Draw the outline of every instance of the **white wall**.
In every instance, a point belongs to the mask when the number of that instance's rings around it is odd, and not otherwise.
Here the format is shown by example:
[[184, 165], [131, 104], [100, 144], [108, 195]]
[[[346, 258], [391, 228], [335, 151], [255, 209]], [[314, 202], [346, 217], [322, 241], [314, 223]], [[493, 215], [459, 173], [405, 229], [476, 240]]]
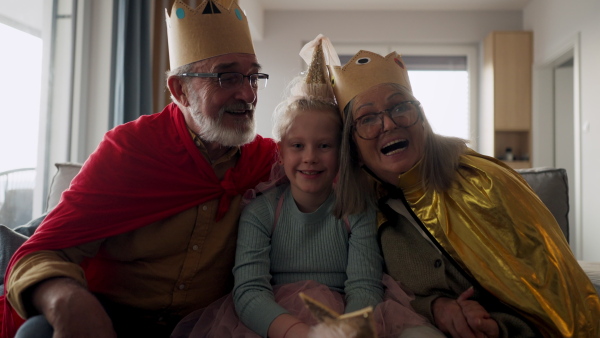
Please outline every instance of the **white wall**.
[[303, 62], [297, 54], [303, 45], [321, 33], [329, 37], [334, 44], [390, 44], [395, 45], [412, 44], [430, 44], [461, 45], [470, 44], [478, 46], [486, 35], [492, 30], [522, 30], [522, 13], [518, 11], [499, 11], [494, 12], [458, 11], [433, 12], [415, 11], [373, 11], [369, 12], [349, 11], [326, 11], [322, 12], [302, 11], [265, 11], [264, 34], [261, 41], [255, 41], [255, 48], [259, 61], [263, 66], [265, 72], [270, 74], [268, 88], [259, 93], [259, 102], [257, 108], [257, 128], [259, 133], [266, 136], [271, 136], [271, 113], [282, 98], [283, 91], [287, 83], [303, 69]]
[[[575, 47], [575, 69], [579, 68], [579, 72], [575, 74], [575, 88], [579, 90], [579, 95], [575, 97], [575, 108], [579, 118], [575, 127], [576, 142], [575, 157], [580, 159], [580, 164], [577, 168], [579, 176], [576, 180], [580, 181], [580, 187], [576, 192], [580, 200], [579, 205], [573, 206], [579, 218], [576, 225], [576, 234], [579, 245], [576, 255], [582, 260], [600, 261], [600, 248], [597, 244], [597, 240], [600, 236], [600, 216], [597, 210], [600, 205], [597, 194], [600, 189], [600, 176], [597, 171], [600, 166], [600, 75], [600, 11], [600, 0], [580, 0], [574, 1], [552, 0], [532, 0], [523, 12], [523, 28], [534, 32], [534, 94], [533, 103], [534, 133], [534, 150], [543, 155], [549, 153], [553, 137], [544, 122], [553, 113], [547, 109], [548, 93], [540, 88], [548, 80], [546, 70], [549, 64], [566, 52], [570, 48]], [[544, 156], [533, 165], [553, 166], [551, 156]], [[569, 182], [574, 185], [579, 182]]]

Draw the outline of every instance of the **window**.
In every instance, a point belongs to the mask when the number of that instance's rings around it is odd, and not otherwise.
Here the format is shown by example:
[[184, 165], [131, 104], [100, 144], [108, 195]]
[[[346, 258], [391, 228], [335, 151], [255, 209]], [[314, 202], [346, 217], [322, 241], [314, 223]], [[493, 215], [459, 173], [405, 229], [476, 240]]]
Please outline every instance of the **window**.
[[469, 96], [469, 82], [466, 56], [408, 56], [403, 57], [409, 71], [409, 76], [415, 97], [422, 102], [423, 109], [435, 132], [439, 134], [459, 137], [465, 139], [470, 139]]
[[0, 204], [0, 223], [12, 227], [23, 224], [30, 220], [32, 216], [33, 193], [37, 155], [39, 114], [40, 104], [42, 56], [42, 40], [38, 37], [0, 23], [0, 45], [6, 46], [5, 52], [0, 53], [0, 98], [2, 105], [0, 112]]
[[42, 42], [40, 38], [0, 23], [0, 45], [7, 46], [6, 52], [0, 53], [0, 100], [2, 107], [0, 111], [0, 146], [0, 172], [15, 169], [36, 166], [40, 101], [42, 56]]

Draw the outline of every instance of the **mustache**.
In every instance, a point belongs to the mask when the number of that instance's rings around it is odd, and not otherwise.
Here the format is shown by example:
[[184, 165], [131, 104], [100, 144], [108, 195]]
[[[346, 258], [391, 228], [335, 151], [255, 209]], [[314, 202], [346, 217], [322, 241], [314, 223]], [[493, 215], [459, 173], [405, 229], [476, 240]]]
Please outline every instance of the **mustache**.
[[235, 103], [229, 104], [223, 107], [224, 112], [225, 111], [235, 111], [246, 110], [253, 111], [254, 109], [254, 105], [253, 103], [241, 102], [237, 102], [239, 103]]

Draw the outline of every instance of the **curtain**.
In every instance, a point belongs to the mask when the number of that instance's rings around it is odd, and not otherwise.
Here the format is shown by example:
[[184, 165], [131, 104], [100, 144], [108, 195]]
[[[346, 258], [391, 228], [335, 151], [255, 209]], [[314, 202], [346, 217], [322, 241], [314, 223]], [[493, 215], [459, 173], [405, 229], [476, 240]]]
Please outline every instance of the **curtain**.
[[134, 120], [142, 115], [154, 113], [152, 105], [152, 69], [151, 32], [150, 28], [152, 0], [115, 0], [115, 24], [114, 31], [117, 36], [113, 39], [115, 46], [113, 75], [114, 83], [112, 127]]
[[165, 17], [165, 9], [171, 9], [174, 0], [157, 0], [153, 2], [152, 15], [152, 57], [153, 55], [152, 68], [153, 86], [152, 90], [153, 94], [153, 108], [155, 112], [161, 111], [170, 101], [170, 94], [166, 86], [166, 80], [165, 73], [169, 68], [168, 46], [167, 39], [167, 31]]

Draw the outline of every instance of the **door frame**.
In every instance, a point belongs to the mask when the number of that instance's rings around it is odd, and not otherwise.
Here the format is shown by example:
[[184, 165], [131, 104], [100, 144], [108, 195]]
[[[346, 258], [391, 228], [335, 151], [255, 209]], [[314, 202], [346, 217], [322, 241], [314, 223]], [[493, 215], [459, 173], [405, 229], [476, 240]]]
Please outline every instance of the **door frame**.
[[[580, 82], [580, 37], [578, 33], [556, 50], [553, 56], [539, 62], [534, 63], [533, 80], [533, 100], [532, 129], [533, 167], [556, 167], [555, 150], [555, 142], [556, 138], [554, 122], [556, 118], [554, 83], [555, 85], [554, 70], [570, 59], [573, 58], [573, 88], [574, 150], [573, 177], [568, 177], [568, 184], [573, 187], [574, 195], [569, 197], [570, 203], [569, 213], [570, 217], [569, 234], [569, 243], [576, 258], [581, 259], [583, 251], [582, 217], [581, 148], [581, 105]], [[552, 112], [550, 119], [547, 112]]]

